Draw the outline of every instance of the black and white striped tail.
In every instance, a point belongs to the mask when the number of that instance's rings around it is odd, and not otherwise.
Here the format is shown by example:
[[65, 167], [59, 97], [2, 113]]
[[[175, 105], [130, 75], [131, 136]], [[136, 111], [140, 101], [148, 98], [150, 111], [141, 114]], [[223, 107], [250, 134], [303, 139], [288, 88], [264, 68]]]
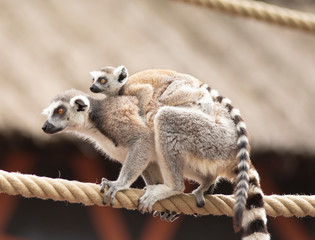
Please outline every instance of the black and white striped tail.
[[220, 96], [216, 90], [208, 88], [208, 89], [213, 100], [218, 102], [227, 108], [236, 126], [238, 137], [237, 142], [238, 152], [236, 157], [238, 158], [237, 175], [235, 182], [235, 188], [234, 192], [235, 196], [234, 217], [233, 222], [235, 232], [242, 230], [243, 236], [242, 240], [250, 240], [259, 239], [266, 240], [271, 238], [266, 228], [266, 216], [263, 199], [263, 193], [260, 187], [259, 180], [259, 176], [256, 170], [251, 165], [249, 156], [250, 150], [246, 125], [242, 118], [238, 109], [233, 107], [230, 99]]
[[252, 167], [248, 170], [249, 180], [249, 184], [248, 195], [245, 208], [243, 215], [242, 226], [242, 240], [270, 240], [270, 236], [268, 232], [266, 227], [267, 221], [266, 213], [264, 208], [264, 204], [263, 197], [264, 195], [261, 189], [260, 184], [259, 176], [256, 170]]

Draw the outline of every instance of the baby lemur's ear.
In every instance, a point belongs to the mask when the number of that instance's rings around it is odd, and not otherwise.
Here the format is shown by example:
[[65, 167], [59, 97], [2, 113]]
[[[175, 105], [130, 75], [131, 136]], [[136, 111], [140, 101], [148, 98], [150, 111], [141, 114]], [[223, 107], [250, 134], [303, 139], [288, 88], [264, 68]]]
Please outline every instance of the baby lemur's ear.
[[117, 79], [117, 81], [121, 83], [126, 80], [127, 80], [128, 76], [128, 71], [126, 67], [122, 65], [122, 66], [117, 67], [114, 71], [114, 75]]
[[81, 96], [76, 96], [71, 99], [70, 102], [70, 106], [76, 109], [76, 111], [80, 112], [81, 111], [88, 111], [90, 107], [90, 103], [89, 99], [85, 96], [79, 95]]

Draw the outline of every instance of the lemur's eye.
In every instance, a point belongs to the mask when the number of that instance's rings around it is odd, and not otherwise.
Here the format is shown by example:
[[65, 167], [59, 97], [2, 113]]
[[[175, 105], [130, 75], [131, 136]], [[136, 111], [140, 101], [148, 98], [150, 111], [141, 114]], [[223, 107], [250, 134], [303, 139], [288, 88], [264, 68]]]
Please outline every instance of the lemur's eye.
[[59, 115], [63, 114], [64, 110], [61, 108], [58, 109], [58, 113]]
[[106, 81], [105, 79], [101, 79], [100, 81], [103, 85]]
[[94, 78], [92, 78], [92, 83], [94, 83]]

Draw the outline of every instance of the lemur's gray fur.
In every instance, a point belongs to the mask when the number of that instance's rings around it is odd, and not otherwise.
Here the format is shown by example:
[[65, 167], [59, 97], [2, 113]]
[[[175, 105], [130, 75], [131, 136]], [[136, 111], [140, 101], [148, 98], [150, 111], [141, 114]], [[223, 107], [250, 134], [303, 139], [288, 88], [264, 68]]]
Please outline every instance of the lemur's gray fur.
[[[56, 96], [52, 101], [49, 107], [42, 111], [49, 116], [42, 129], [47, 133], [55, 133], [63, 131], [73, 132], [95, 143], [96, 146], [112, 158], [117, 160], [124, 165], [116, 181], [102, 180], [102, 191], [107, 185], [109, 188], [104, 199], [105, 204], [109, 200], [112, 205], [117, 191], [128, 188], [141, 173], [147, 182], [146, 191], [139, 201], [139, 210], [143, 212], [152, 211], [153, 204], [157, 201], [182, 192], [184, 188], [184, 178], [192, 179], [201, 185], [194, 191], [199, 207], [204, 205], [204, 194], [218, 178], [223, 177], [235, 184], [235, 206], [234, 227], [236, 231], [243, 230], [243, 240], [261, 239], [265, 240], [270, 239], [266, 226], [266, 215], [263, 205], [263, 194], [260, 188], [259, 177], [249, 158], [249, 146], [245, 124], [238, 110], [232, 107], [230, 100], [222, 97], [214, 90], [208, 89], [211, 95], [215, 101], [211, 113], [207, 114], [194, 107], [188, 108], [165, 106], [160, 107], [154, 117], [153, 129], [149, 127], [138, 113], [137, 99], [129, 96], [106, 97], [102, 101], [76, 90], [71, 90]], [[158, 164], [161, 172], [156, 169]], [[150, 176], [148, 180], [145, 172]], [[152, 185], [160, 182], [162, 184]]]
[[92, 71], [93, 82], [90, 88], [91, 91], [95, 93], [102, 93], [109, 96], [126, 95], [136, 96], [139, 100], [140, 113], [143, 114], [147, 111], [147, 106], [152, 98], [155, 90], [162, 87], [165, 87], [165, 91], [159, 97], [159, 101], [165, 105], [172, 106], [186, 105], [192, 103], [196, 103], [205, 113], [210, 113], [212, 108], [213, 102], [209, 92], [205, 89], [209, 86], [203, 83], [197, 79], [187, 74], [184, 74], [169, 70], [152, 69], [139, 72], [129, 77], [127, 68], [123, 66], [116, 67], [106, 66], [97, 71]]
[[[54, 97], [49, 106], [41, 112], [48, 117], [42, 129], [45, 133], [52, 134], [63, 131], [73, 133], [84, 139], [94, 143], [95, 147], [112, 159], [123, 163], [123, 167], [121, 173], [121, 177], [116, 181], [120, 182], [119, 186], [124, 184], [128, 186], [138, 177], [141, 172], [147, 184], [155, 184], [163, 182], [163, 179], [156, 164], [151, 158], [155, 155], [154, 148], [152, 148], [154, 139], [153, 135], [143, 120], [138, 114], [139, 109], [137, 105], [138, 101], [135, 97], [108, 97], [104, 99], [97, 99], [75, 89], [71, 89]], [[133, 165], [136, 169], [137, 173], [132, 173]], [[128, 178], [132, 178], [126, 182], [122, 182]], [[63, 108], [62, 112], [58, 111]]]

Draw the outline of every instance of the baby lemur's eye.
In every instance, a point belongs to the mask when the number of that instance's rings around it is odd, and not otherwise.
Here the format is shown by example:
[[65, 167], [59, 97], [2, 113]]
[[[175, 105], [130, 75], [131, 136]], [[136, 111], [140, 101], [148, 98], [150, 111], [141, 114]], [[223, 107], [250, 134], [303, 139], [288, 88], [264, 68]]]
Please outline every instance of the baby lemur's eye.
[[58, 109], [58, 113], [59, 115], [63, 114], [64, 110], [61, 108]]
[[101, 79], [100, 81], [103, 85], [106, 81], [105, 79]]

